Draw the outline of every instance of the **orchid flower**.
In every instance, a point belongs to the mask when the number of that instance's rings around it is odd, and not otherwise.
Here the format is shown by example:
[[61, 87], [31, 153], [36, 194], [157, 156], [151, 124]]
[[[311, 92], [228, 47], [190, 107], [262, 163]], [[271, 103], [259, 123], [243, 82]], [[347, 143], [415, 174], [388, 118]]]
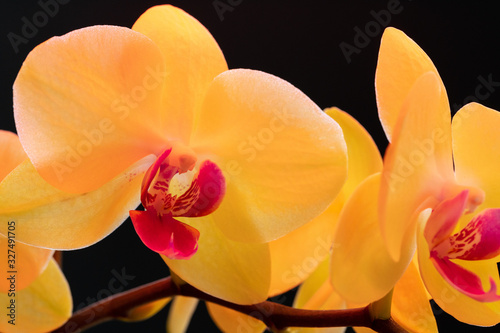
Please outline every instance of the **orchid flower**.
[[346, 242], [332, 257], [332, 266], [346, 268], [345, 264], [358, 272], [359, 279], [354, 279], [341, 271], [332, 275], [333, 286], [345, 299], [369, 302], [379, 299], [391, 290], [411, 261], [418, 243], [419, 268], [427, 290], [439, 306], [459, 320], [474, 325], [493, 325], [500, 322], [500, 293], [496, 290], [500, 280], [496, 265], [500, 253], [498, 208], [500, 204], [493, 165], [496, 165], [498, 136], [496, 128], [500, 123], [500, 113], [476, 103], [468, 104], [458, 111], [452, 122], [445, 88], [432, 62], [420, 47], [399, 30], [388, 27], [382, 38], [375, 80], [380, 119], [390, 143], [385, 155], [383, 170], [377, 181], [380, 186], [358, 191], [359, 195], [375, 198], [377, 208], [368, 213], [355, 207], [342, 214], [347, 218], [339, 224], [345, 224], [366, 219], [371, 222], [363, 222], [372, 237], [368, 238], [360, 234], [353, 234], [348, 240], [339, 234], [336, 240]]
[[[145, 12], [131, 29], [113, 26], [97, 26], [80, 29], [49, 40], [35, 48], [27, 57], [14, 84], [14, 104], [16, 124], [21, 142], [31, 161], [6, 180], [5, 191], [17, 189], [14, 199], [6, 195], [5, 205], [11, 209], [8, 218], [20, 221], [20, 240], [33, 245], [59, 249], [74, 249], [88, 246], [102, 239], [126, 219], [129, 211], [137, 233], [148, 247], [161, 254], [171, 270], [183, 280], [203, 291], [235, 303], [256, 303], [268, 297], [271, 281], [271, 253], [269, 243], [295, 230], [323, 212], [339, 191], [346, 177], [346, 147], [340, 127], [299, 90], [281, 79], [259, 71], [243, 69], [229, 71], [221, 51], [211, 35], [200, 23], [180, 9], [170, 6], [156, 6]], [[135, 210], [140, 199], [146, 211]]]
[[[9, 226], [5, 234], [0, 234], [0, 245], [2, 270], [6, 275], [0, 281], [0, 305], [4, 312], [0, 324], [0, 331], [8, 333], [13, 332], [47, 332], [60, 326], [71, 316], [72, 306], [72, 298], [68, 283], [56, 262], [52, 257], [55, 251], [31, 246], [18, 242], [18, 230], [15, 221], [4, 220], [3, 223]], [[27, 158], [17, 136], [11, 132], [0, 130], [0, 159], [2, 163], [0, 167], [0, 184], [6, 176]]]
[[[271, 256], [271, 278], [267, 296], [280, 298], [280, 295], [304, 282], [330, 255], [337, 218], [346, 200], [357, 185], [365, 177], [382, 169], [382, 161], [380, 155], [371, 137], [357, 121], [345, 112], [335, 108], [331, 108], [324, 111], [340, 125], [346, 142], [349, 162], [348, 167], [348, 176], [340, 192], [335, 199], [323, 213], [308, 223], [283, 237], [268, 244]], [[249, 332], [263, 332], [266, 327], [261, 321], [231, 309], [209, 302], [205, 302], [211, 318], [221, 330], [227, 332], [242, 330]], [[185, 332], [199, 301], [194, 298], [176, 296], [170, 308], [167, 323], [168, 332], [177, 333]], [[267, 309], [262, 308], [262, 313], [266, 313]]]

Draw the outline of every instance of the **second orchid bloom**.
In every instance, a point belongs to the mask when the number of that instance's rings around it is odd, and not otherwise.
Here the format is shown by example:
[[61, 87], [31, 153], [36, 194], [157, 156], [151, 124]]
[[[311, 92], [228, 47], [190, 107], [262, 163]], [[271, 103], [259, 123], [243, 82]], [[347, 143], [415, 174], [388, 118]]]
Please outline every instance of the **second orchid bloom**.
[[[500, 124], [500, 113], [475, 103], [468, 104], [458, 111], [452, 122], [446, 91], [434, 65], [424, 52], [402, 32], [388, 27], [382, 38], [376, 75], [376, 91], [380, 118], [390, 143], [387, 149], [381, 174], [365, 181], [349, 201], [372, 197], [376, 204], [369, 204], [367, 210], [348, 203], [340, 219], [336, 242], [341, 245], [333, 252], [331, 267], [350, 267], [360, 277], [354, 280], [350, 273], [342, 269], [332, 272], [332, 285], [345, 299], [358, 304], [373, 302], [388, 293], [406, 270], [417, 248], [421, 276], [431, 296], [442, 309], [464, 322], [477, 325], [493, 325], [500, 322], [500, 280], [497, 268], [500, 252], [500, 199], [497, 188], [498, 178], [493, 166], [498, 164], [499, 155], [496, 151], [500, 138], [496, 129]], [[365, 229], [346, 238], [352, 222], [363, 219], [373, 221], [363, 223]]]

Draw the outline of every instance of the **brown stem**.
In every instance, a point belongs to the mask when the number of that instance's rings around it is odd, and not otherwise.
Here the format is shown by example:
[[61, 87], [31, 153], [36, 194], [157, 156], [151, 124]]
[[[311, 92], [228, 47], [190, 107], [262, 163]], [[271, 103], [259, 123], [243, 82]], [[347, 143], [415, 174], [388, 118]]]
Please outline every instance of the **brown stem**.
[[53, 331], [59, 333], [71, 333], [78, 332], [103, 322], [121, 317], [127, 317], [127, 312], [136, 307], [159, 299], [178, 294], [178, 288], [172, 282], [170, 276], [145, 285], [108, 297], [90, 305], [74, 313], [73, 315], [64, 325]]
[[168, 277], [109, 297], [93, 304], [73, 314], [66, 324], [53, 331], [53, 333], [73, 333], [90, 327], [102, 322], [116, 318], [127, 316], [127, 312], [135, 307], [163, 298], [177, 295], [193, 297], [221, 305], [251, 316], [262, 321], [270, 328], [279, 330], [288, 327], [328, 327], [361, 326], [368, 327], [378, 332], [391, 333], [407, 332], [391, 319], [387, 320], [378, 320], [372, 321], [368, 307], [342, 310], [303, 310], [267, 301], [252, 305], [240, 305], [225, 301], [207, 294], [187, 284], [178, 286], [172, 282], [172, 278]]

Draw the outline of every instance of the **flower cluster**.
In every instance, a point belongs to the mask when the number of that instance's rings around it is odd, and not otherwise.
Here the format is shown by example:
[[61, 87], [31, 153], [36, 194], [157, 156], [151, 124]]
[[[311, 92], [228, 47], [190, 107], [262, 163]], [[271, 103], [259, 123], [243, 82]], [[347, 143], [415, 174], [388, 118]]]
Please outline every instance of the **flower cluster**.
[[[452, 120], [446, 90], [433, 63], [419, 46], [398, 29], [387, 28], [382, 38], [375, 80], [379, 117], [390, 143], [383, 160], [372, 138], [360, 124], [347, 113], [334, 107], [323, 111], [295, 86], [273, 75], [251, 69], [228, 69], [224, 56], [210, 33], [194, 18], [172, 5], [150, 7], [131, 27], [96, 26], [80, 29], [40, 44], [27, 57], [14, 83], [14, 113], [18, 135], [0, 131], [0, 155], [5, 163], [0, 166], [0, 250], [6, 255], [10, 244], [8, 220], [16, 224], [17, 282], [18, 301], [30, 304], [19, 316], [17, 327], [0, 321], [1, 332], [44, 332], [59, 327], [71, 317], [71, 294], [63, 274], [52, 258], [53, 252], [83, 248], [102, 240], [130, 217], [139, 238], [149, 249], [161, 255], [178, 286], [186, 284], [235, 306], [257, 304], [300, 285], [295, 301], [295, 308], [318, 310], [345, 309], [368, 306], [374, 319], [392, 318], [404, 329], [416, 332], [438, 331], [429, 303], [430, 298], [459, 321], [484, 326], [500, 323], [500, 279], [496, 264], [500, 259], [500, 202], [495, 165], [498, 155], [500, 113], [473, 102], [463, 107]], [[214, 322], [225, 331], [235, 331], [240, 320], [251, 320], [254, 332], [262, 332], [266, 325], [219, 304], [207, 303]], [[167, 325], [172, 332], [184, 332], [198, 299], [175, 297]], [[125, 320], [141, 320], [159, 311], [170, 299], [134, 307]], [[9, 307], [9, 280], [0, 283], [0, 305]], [[287, 278], [288, 272], [312, 257], [308, 272]], [[456, 295], [453, 301], [440, 297], [446, 290]], [[259, 150], [251, 147], [254, 139], [259, 138]], [[466, 112], [466, 121], [454, 121]]]

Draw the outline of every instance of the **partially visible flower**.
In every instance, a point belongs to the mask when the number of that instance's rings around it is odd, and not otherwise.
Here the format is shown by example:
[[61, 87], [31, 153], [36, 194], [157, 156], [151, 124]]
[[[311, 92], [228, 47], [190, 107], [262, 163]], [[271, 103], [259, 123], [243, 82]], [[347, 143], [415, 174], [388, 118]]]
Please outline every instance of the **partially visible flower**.
[[[52, 258], [54, 251], [31, 246], [18, 242], [18, 220], [1, 220], [7, 226], [5, 234], [0, 234], [0, 259], [2, 271], [6, 274], [0, 281], [0, 306], [3, 312], [0, 322], [0, 331], [5, 333], [18, 332], [47, 332], [60, 326], [71, 316], [72, 308], [72, 302], [71, 293], [67, 282], [57, 263]], [[27, 158], [15, 134], [7, 131], [0, 130], [0, 183], [14, 169]]]
[[[140, 192], [146, 212], [131, 212], [135, 228], [146, 245], [163, 255], [171, 270], [185, 281], [210, 294], [238, 303], [256, 303], [267, 297], [271, 283], [271, 253], [268, 243], [295, 230], [324, 211], [344, 183], [346, 170], [346, 150], [341, 128], [299, 90], [283, 80], [262, 72], [242, 69], [229, 71], [221, 51], [207, 30], [191, 16], [172, 6], [157, 6], [146, 11], [130, 29], [111, 26], [97, 26], [77, 30], [58, 38], [53, 38], [35, 48], [26, 59], [14, 85], [15, 118], [21, 141], [34, 166], [26, 165], [11, 176], [0, 192], [11, 212], [6, 217], [22, 220], [22, 240], [31, 244], [53, 248], [72, 249], [87, 246], [98, 241], [115, 229], [138, 204]], [[17, 189], [15, 200], [6, 196], [7, 189]], [[171, 258], [191, 258], [182, 261]]]
[[[372, 221], [367, 231], [372, 236], [368, 237], [354, 233], [332, 259], [332, 266], [354, 265], [362, 278], [354, 280], [345, 274], [332, 275], [332, 284], [344, 298], [351, 300], [375, 301], [388, 293], [403, 274], [413, 257], [418, 242], [419, 266], [426, 288], [439, 306], [459, 320], [474, 325], [493, 325], [500, 322], [500, 304], [497, 288], [500, 282], [496, 264], [499, 260], [499, 248], [497, 243], [499, 219], [493, 208], [500, 207], [497, 171], [490, 166], [496, 165], [499, 158], [497, 150], [500, 138], [496, 129], [500, 124], [500, 113], [475, 103], [466, 105], [451, 119], [446, 91], [437, 71], [428, 56], [410, 39], [399, 30], [388, 28], [383, 35], [376, 75], [376, 91], [380, 117], [390, 143], [384, 158], [384, 167], [380, 179], [380, 190], [371, 191], [372, 200], [377, 200], [378, 207], [368, 216]], [[360, 215], [359, 209], [352, 209], [342, 225], [367, 216]], [[458, 255], [459, 247], [466, 247], [472, 255]], [[469, 244], [458, 241], [465, 235]], [[454, 297], [442, 297], [449, 292]], [[477, 215], [469, 214], [476, 211]]]

